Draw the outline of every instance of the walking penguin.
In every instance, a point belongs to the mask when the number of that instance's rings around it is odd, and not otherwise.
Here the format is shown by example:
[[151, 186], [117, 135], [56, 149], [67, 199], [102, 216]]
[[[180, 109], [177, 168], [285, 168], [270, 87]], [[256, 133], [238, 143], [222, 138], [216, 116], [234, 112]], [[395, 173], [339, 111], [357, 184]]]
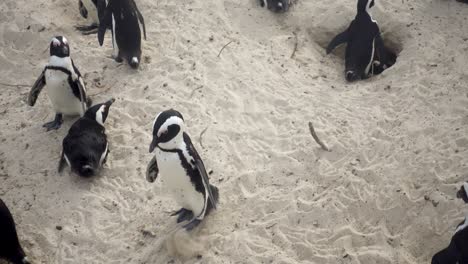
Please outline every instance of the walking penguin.
[[164, 186], [171, 194], [176, 201], [182, 208], [172, 215], [178, 215], [177, 222], [190, 221], [183, 226], [188, 232], [199, 225], [204, 218], [214, 207], [215, 210], [219, 195], [218, 188], [210, 184], [209, 180], [204, 164], [191, 141], [190, 137], [185, 131], [185, 126], [183, 116], [177, 111], [171, 109], [160, 113], [155, 119], [153, 126], [153, 138], [149, 148], [150, 154], [155, 150], [155, 155], [150, 162], [147, 168], [146, 177], [147, 181], [152, 182], [160, 175]]

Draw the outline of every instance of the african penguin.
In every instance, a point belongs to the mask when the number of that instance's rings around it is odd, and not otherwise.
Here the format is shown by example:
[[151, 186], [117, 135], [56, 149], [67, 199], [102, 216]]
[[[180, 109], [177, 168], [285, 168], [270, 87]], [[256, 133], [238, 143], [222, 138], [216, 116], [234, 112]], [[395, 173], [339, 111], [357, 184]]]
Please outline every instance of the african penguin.
[[34, 106], [38, 97], [45, 85], [47, 89], [48, 96], [56, 113], [55, 120], [42, 125], [48, 130], [59, 129], [63, 121], [63, 115], [78, 115], [83, 116], [90, 102], [86, 95], [86, 91], [84, 83], [80, 73], [70, 56], [70, 50], [68, 42], [66, 38], [62, 36], [58, 36], [53, 38], [50, 44], [50, 57], [48, 65], [44, 69], [34, 84], [28, 96], [28, 105]]
[[290, 4], [291, 6], [291, 0], [260, 0], [260, 3], [261, 7], [265, 7], [270, 10], [274, 12], [287, 12], [289, 9]]
[[204, 164], [191, 141], [190, 137], [185, 131], [184, 119], [178, 111], [172, 109], [161, 112], [155, 119], [153, 125], [153, 138], [149, 148], [150, 154], [155, 150], [155, 155], [148, 165], [146, 175], [147, 181], [152, 182], [160, 175], [164, 186], [171, 194], [176, 201], [182, 208], [172, 215], [178, 215], [177, 223], [189, 220], [183, 227], [189, 231], [200, 224], [203, 219], [214, 207], [215, 210], [219, 195], [218, 188], [210, 184], [209, 180]]
[[93, 34], [97, 33], [100, 19], [103, 15], [106, 5], [106, 0], [78, 0], [79, 10], [82, 17], [89, 20], [91, 24], [87, 26], [76, 26], [76, 29], [81, 30], [84, 35]]
[[63, 141], [63, 148], [59, 164], [58, 171], [61, 172], [66, 164], [70, 167], [72, 171], [83, 177], [90, 177], [97, 174], [99, 170], [106, 161], [109, 150], [107, 138], [105, 131], [104, 123], [108, 115], [110, 106], [116, 100], [112, 99], [104, 103], [95, 105], [89, 108], [83, 117], [78, 120], [72, 125]]
[[432, 264], [468, 264], [468, 215], [463, 222], [459, 224], [454, 234], [448, 247], [435, 254], [432, 259]]
[[146, 31], [143, 17], [138, 8], [134, 0], [109, 0], [102, 19], [98, 32], [98, 41], [102, 47], [106, 30], [109, 26], [111, 28], [113, 48], [113, 57], [118, 62], [122, 62], [124, 58], [130, 65], [134, 69], [138, 68], [141, 61], [141, 37], [140, 22], [142, 27], [145, 41], [146, 39]]
[[347, 81], [354, 81], [360, 79], [365, 79], [376, 73], [380, 72], [394, 64], [396, 60], [396, 55], [388, 54], [391, 52], [385, 48], [378, 24], [371, 16], [370, 12], [370, 8], [374, 6], [374, 0], [358, 0], [357, 11], [357, 15], [346, 30], [335, 37], [329, 44], [327, 48], [327, 55], [340, 44], [347, 43], [345, 58], [345, 74]]
[[29, 264], [26, 256], [19, 242], [16, 229], [15, 223], [12, 215], [5, 203], [0, 198], [0, 259], [4, 259], [13, 263], [14, 264]]

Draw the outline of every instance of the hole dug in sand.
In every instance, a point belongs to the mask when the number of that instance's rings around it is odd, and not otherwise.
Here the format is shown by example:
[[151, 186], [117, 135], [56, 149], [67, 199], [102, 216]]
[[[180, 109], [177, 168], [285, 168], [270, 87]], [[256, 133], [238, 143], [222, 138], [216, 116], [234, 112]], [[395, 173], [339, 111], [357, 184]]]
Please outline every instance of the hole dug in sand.
[[[387, 69], [393, 66], [397, 63], [397, 59], [399, 55], [403, 49], [401, 38], [398, 33], [394, 31], [384, 32], [382, 30], [382, 36], [385, 48], [385, 61], [381, 61], [381, 54], [375, 53], [374, 56], [374, 62], [370, 71], [369, 78], [375, 75], [380, 74]], [[329, 29], [321, 28], [310, 28], [309, 33], [314, 42], [318, 44], [323, 50], [326, 50], [329, 44], [334, 37], [338, 34], [346, 30], [346, 28], [342, 28], [334, 32]], [[345, 55], [346, 47], [347, 43], [343, 43], [335, 48], [328, 56], [332, 56], [332, 54], [342, 59], [341, 60], [339, 66], [341, 70], [344, 67], [345, 61]]]

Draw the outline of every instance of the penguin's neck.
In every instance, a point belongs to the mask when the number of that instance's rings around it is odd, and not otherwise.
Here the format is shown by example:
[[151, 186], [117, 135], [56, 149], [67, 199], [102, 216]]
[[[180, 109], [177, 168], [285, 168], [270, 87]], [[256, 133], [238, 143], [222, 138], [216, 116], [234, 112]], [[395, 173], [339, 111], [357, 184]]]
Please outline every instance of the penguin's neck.
[[49, 61], [49, 66], [62, 67], [71, 71], [72, 65], [70, 57], [63, 57], [63, 58], [56, 56], [52, 55], [54, 56], [50, 56]]

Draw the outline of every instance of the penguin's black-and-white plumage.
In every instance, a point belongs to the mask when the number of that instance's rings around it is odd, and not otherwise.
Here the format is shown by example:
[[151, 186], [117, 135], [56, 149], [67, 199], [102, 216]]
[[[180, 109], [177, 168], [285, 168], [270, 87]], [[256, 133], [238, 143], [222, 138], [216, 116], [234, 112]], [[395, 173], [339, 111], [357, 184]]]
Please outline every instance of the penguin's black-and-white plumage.
[[13, 263], [14, 264], [29, 264], [26, 256], [21, 246], [17, 235], [16, 226], [12, 215], [10, 211], [1, 198], [0, 201], [0, 259], [4, 259]]
[[216, 209], [216, 205], [219, 197], [219, 193], [217, 188], [209, 183], [209, 179], [204, 164], [191, 141], [189, 135], [184, 132], [185, 128], [183, 117], [179, 112], [171, 109], [160, 113], [155, 119], [153, 126], [153, 138], [149, 150], [151, 154], [155, 150], [155, 155], [148, 165], [146, 175], [146, 180], [153, 183], [159, 174], [165, 189], [168, 190], [176, 201], [182, 208], [172, 215], [178, 215], [177, 223], [189, 220], [189, 222], [183, 226], [186, 230], [190, 230], [197, 226], [212, 209]]
[[141, 37], [140, 22], [142, 27], [144, 38], [146, 41], [146, 31], [143, 17], [138, 8], [134, 0], [109, 0], [99, 27], [98, 34], [98, 40], [101, 47], [103, 44], [105, 33], [107, 28], [111, 28], [113, 48], [113, 56], [116, 61], [121, 63], [124, 58], [129, 63], [132, 68], [138, 68], [141, 61]]
[[87, 110], [84, 116], [75, 122], [71, 127], [67, 135], [63, 141], [63, 148], [58, 169], [61, 173], [66, 164], [70, 167], [72, 171], [83, 177], [90, 177], [97, 174], [99, 170], [106, 161], [109, 150], [109, 147], [105, 130], [104, 123], [108, 115], [110, 106], [116, 100], [112, 99], [104, 103], [95, 105]]
[[347, 43], [345, 58], [345, 76], [348, 81], [354, 81], [360, 79], [365, 79], [374, 74], [380, 73], [387, 68], [393, 65], [396, 61], [396, 55], [387, 49], [384, 45], [377, 22], [373, 19], [370, 13], [370, 8], [374, 6], [374, 0], [358, 0], [357, 11], [357, 15], [346, 30], [335, 37], [329, 44], [327, 48], [327, 55], [340, 44]]
[[83, 34], [87, 35], [90, 34], [94, 34], [98, 32], [98, 28], [100, 23], [100, 19], [103, 15], [104, 11], [106, 7], [106, 0], [79, 0], [78, 3], [80, 13], [82, 17], [88, 20], [91, 24], [87, 26], [76, 26], [76, 29], [80, 30]]
[[468, 216], [466, 216], [465, 220], [459, 224], [455, 232], [448, 247], [440, 251], [433, 256], [431, 264], [468, 264]]
[[63, 120], [63, 115], [68, 115], [72, 116], [77, 115], [83, 116], [90, 102], [86, 95], [86, 89], [80, 73], [70, 56], [70, 50], [68, 42], [66, 38], [62, 36], [58, 36], [53, 38], [50, 44], [50, 56], [48, 65], [44, 69], [34, 84], [28, 96], [28, 105], [34, 106], [41, 91], [46, 85], [48, 96], [56, 113], [54, 121], [43, 124], [47, 131], [60, 128]]
[[291, 0], [258, 0], [260, 1], [260, 5], [261, 7], [265, 7], [270, 10], [274, 12], [286, 12], [288, 11], [291, 4]]

